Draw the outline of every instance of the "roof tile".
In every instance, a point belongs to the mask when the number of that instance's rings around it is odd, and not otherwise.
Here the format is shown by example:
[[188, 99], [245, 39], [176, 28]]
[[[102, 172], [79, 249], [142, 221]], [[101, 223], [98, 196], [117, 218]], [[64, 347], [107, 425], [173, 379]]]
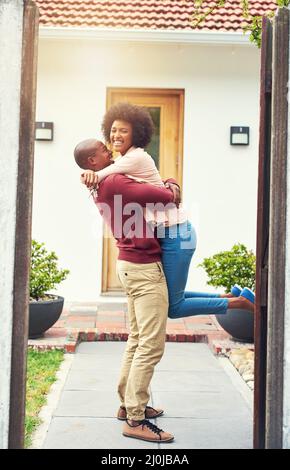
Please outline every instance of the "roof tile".
[[[192, 0], [122, 0], [118, 1], [114, 0], [35, 0], [40, 9], [40, 25], [48, 27], [82, 27], [97, 28], [158, 29], [162, 30], [171, 29], [188, 30], [193, 29], [192, 20], [192, 15], [195, 10]], [[228, 0], [223, 8], [216, 10], [208, 16], [204, 23], [198, 26], [197, 29], [220, 31], [240, 31], [247, 22], [242, 16], [242, 9], [239, 0]], [[250, 14], [255, 15], [262, 15], [269, 11], [277, 10], [277, 4], [271, 0], [250, 0]], [[215, 3], [211, 0], [207, 0], [200, 11], [205, 11]]]

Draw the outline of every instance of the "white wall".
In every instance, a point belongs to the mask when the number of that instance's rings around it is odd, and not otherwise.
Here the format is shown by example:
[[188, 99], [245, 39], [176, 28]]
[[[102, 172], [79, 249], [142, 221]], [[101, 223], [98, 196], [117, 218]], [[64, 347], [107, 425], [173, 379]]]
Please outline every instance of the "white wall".
[[[259, 51], [253, 46], [205, 46], [191, 45], [106, 43], [93, 40], [63, 40], [41, 39], [39, 49], [37, 121], [53, 121], [55, 126], [55, 137], [53, 142], [36, 142], [33, 217], [33, 236], [58, 253], [60, 265], [71, 270], [69, 278], [59, 286], [58, 291], [69, 300], [94, 300], [100, 294], [102, 249], [101, 222], [94, 204], [89, 200], [86, 190], [79, 182], [79, 170], [74, 163], [73, 148], [80, 140], [95, 136], [101, 137], [100, 125], [106, 104], [106, 87], [185, 88], [184, 164], [183, 197], [185, 206], [197, 208], [194, 218], [198, 231], [198, 248], [193, 260], [187, 288], [212, 290], [206, 283], [206, 276], [201, 268], [195, 268], [203, 258], [225, 249], [230, 249], [235, 242], [243, 242], [250, 248], [255, 249], [258, 149], [259, 97]], [[229, 129], [231, 125], [250, 126], [250, 147], [234, 147], [229, 145]]]

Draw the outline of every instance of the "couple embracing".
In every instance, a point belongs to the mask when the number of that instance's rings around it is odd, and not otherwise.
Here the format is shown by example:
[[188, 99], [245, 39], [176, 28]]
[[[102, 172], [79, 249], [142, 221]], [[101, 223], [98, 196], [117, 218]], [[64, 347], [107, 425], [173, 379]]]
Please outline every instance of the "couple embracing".
[[149, 112], [144, 108], [127, 103], [119, 103], [108, 110], [103, 119], [102, 128], [106, 143], [120, 156], [113, 161], [111, 150], [102, 142], [95, 139], [88, 139], [79, 143], [74, 150], [75, 161], [84, 171], [81, 176], [81, 181], [91, 190], [94, 201], [116, 240], [119, 251], [117, 263], [117, 273], [128, 299], [128, 312], [130, 332], [122, 362], [118, 391], [120, 402], [117, 418], [124, 420], [123, 435], [129, 437], [157, 443], [173, 441], [174, 437], [171, 433], [162, 430], [149, 420], [162, 416], [163, 410], [149, 407], [149, 387], [155, 367], [164, 353], [167, 317], [178, 318], [195, 315], [222, 314], [229, 308], [242, 309], [254, 311], [254, 298], [246, 292], [237, 297], [230, 294], [216, 294], [185, 291], [190, 263], [196, 247], [196, 233], [180, 204], [180, 188], [174, 179], [162, 180], [152, 158], [144, 149], [149, 143], [155, 130]]

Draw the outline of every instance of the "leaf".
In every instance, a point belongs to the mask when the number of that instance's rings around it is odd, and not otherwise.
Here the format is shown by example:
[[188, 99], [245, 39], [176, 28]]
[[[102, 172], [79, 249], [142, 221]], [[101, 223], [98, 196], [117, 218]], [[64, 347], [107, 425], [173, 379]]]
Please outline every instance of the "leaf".
[[66, 269], [58, 269], [58, 258], [54, 252], [48, 252], [45, 247], [44, 243], [39, 243], [35, 240], [32, 240], [30, 274], [30, 297], [37, 300], [45, 295], [49, 290], [54, 289], [55, 286], [65, 280], [70, 271]]
[[[243, 33], [250, 32], [250, 36], [249, 37], [250, 41], [256, 44], [259, 49], [261, 47], [262, 23], [263, 16], [267, 17], [270, 19], [274, 17], [275, 13], [271, 10], [267, 11], [264, 16], [258, 15], [251, 15], [250, 12], [251, 0], [241, 0], [240, 3], [242, 10], [242, 17], [249, 23], [245, 26], [243, 26]], [[192, 26], [196, 27], [202, 24], [210, 14], [214, 13], [215, 11], [224, 6], [226, 6], [227, 1], [223, 0], [214, 0], [210, 2], [211, 6], [206, 9], [206, 5], [208, 4], [208, 0], [193, 0], [193, 5], [195, 9], [192, 18]], [[276, 0], [277, 9], [290, 6], [290, 0]]]
[[248, 250], [246, 246], [240, 243], [234, 245], [229, 251], [225, 251], [214, 254], [212, 257], [206, 258], [197, 266], [204, 268], [208, 276], [207, 284], [216, 287], [225, 287], [226, 292], [230, 292], [231, 288], [234, 284], [237, 284], [254, 289], [255, 283], [255, 256], [252, 250]]

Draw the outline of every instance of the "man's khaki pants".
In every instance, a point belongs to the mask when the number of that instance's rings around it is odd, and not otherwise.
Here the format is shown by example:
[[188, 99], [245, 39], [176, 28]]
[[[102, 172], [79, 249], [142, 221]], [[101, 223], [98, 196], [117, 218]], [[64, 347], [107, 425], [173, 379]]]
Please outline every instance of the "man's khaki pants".
[[149, 386], [154, 370], [155, 365], [159, 362], [164, 352], [166, 333], [166, 324], [168, 312], [168, 294], [166, 282], [161, 262], [145, 264], [139, 264], [117, 260], [117, 273], [128, 297], [128, 311], [130, 331], [123, 359], [118, 391], [122, 406], [126, 407], [127, 418], [133, 420], [140, 420], [144, 419], [145, 408], [149, 400]]

